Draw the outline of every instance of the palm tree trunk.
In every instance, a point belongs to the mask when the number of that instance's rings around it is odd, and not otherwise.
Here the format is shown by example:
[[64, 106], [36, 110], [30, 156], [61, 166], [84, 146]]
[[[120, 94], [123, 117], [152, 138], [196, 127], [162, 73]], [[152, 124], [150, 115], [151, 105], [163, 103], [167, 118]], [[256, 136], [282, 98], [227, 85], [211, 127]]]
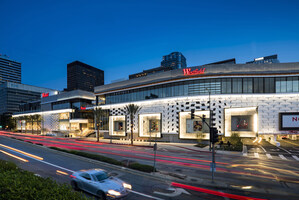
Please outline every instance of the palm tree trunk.
[[99, 127], [97, 125], [97, 142], [99, 142]]
[[131, 124], [131, 144], [133, 147], [133, 121]]

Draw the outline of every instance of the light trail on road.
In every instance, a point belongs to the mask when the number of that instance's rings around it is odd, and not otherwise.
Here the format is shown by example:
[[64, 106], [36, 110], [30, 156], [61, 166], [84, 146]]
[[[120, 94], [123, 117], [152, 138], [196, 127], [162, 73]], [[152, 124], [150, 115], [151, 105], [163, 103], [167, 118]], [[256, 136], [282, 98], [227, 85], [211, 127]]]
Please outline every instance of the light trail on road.
[[256, 198], [244, 196], [232, 194], [216, 191], [208, 189], [192, 186], [178, 183], [174, 182], [172, 182], [171, 185], [175, 187], [178, 187], [191, 190], [205, 193], [210, 194], [217, 196], [225, 197], [227, 198], [241, 200], [268, 200], [266, 199]]
[[[70, 171], [68, 172], [74, 173], [75, 171], [68, 169], [58, 165], [53, 164], [49, 162], [47, 162], [43, 160], [37, 159], [33, 157], [27, 155], [25, 155], [29, 153], [27, 153], [19, 150], [17, 151], [14, 152], [16, 152], [23, 155], [35, 160], [54, 167], [59, 168], [65, 171]], [[131, 192], [139, 195], [142, 196], [152, 199], [159, 200], [163, 200], [163, 199], [146, 194], [139, 192], [131, 190]], [[9, 156], [16, 158], [25, 162], [29, 162], [28, 160], [24, 159], [9, 153], [1, 150], [0, 151], [1, 152]], [[67, 173], [59, 170], [56, 170], [56, 172], [62, 174], [67, 175]], [[11, 150], [15, 148], [12, 148], [11, 147], [7, 149], [11, 149], [9, 150], [13, 151], [15, 150]]]
[[43, 158], [32, 154], [28, 153], [25, 152], [11, 147], [1, 144], [0, 145], [1, 146], [8, 149], [15, 151], [28, 156], [39, 160], [43, 160]]
[[30, 162], [27, 160], [22, 158], [15, 155], [14, 155], [2, 150], [0, 150], [0, 152], [1, 152], [11, 157], [15, 158], [24, 162]]
[[[129, 157], [143, 160], [147, 160], [152, 161], [153, 159], [153, 154], [147, 152], [131, 150], [116, 148], [110, 147], [94, 146], [79, 144], [78, 143], [92, 144], [97, 145], [99, 144], [96, 142], [77, 141], [75, 144], [73, 140], [69, 139], [70, 143], [66, 142], [56, 141], [57, 139], [61, 139], [66, 140], [63, 138], [55, 138], [56, 140], [52, 137], [47, 137], [51, 140], [44, 139], [40, 139], [40, 137], [37, 141], [25, 140], [37, 144], [41, 144], [45, 146], [51, 147], [51, 146], [60, 148], [76, 150], [81, 151], [86, 151], [104, 154], [113, 155], [124, 157]], [[244, 165], [243, 166], [239, 165], [246, 171], [231, 170], [224, 168], [217, 167], [217, 172], [230, 173], [241, 175], [251, 176], [269, 179], [274, 180], [283, 180], [287, 182], [299, 182], [296, 180], [294, 180], [283, 177], [274, 176], [270, 173], [266, 173], [262, 170], [256, 168], [252, 169], [248, 168], [248, 166]], [[187, 167], [206, 170], [209, 170], [209, 165], [203, 165], [186, 162], [177, 161], [161, 159], [156, 159], [156, 161], [162, 164], [169, 164], [177, 166]], [[210, 161], [197, 159], [177, 157], [175, 156], [169, 156], [158, 154], [158, 156], [166, 158], [174, 159], [178, 159], [195, 162], [203, 162], [210, 163]], [[127, 152], [135, 154], [142, 154], [142, 156], [129, 154], [117, 153], [121, 151]], [[95, 150], [94, 149], [103, 149], [107, 150], [116, 151], [118, 152], [109, 152], [105, 151]], [[257, 174], [248, 171], [246, 170], [262, 172]], [[152, 156], [150, 157], [145, 157], [144, 155]], [[85, 148], [95, 148], [93, 149], [85, 149]], [[227, 164], [226, 162], [221, 164]], [[28, 138], [27, 136], [23, 138]], [[79, 148], [81, 147], [86, 147], [84, 148]], [[15, 136], [18, 137], [20, 136]], [[39, 136], [42, 137], [44, 136]], [[32, 138], [35, 139], [37, 138]]]

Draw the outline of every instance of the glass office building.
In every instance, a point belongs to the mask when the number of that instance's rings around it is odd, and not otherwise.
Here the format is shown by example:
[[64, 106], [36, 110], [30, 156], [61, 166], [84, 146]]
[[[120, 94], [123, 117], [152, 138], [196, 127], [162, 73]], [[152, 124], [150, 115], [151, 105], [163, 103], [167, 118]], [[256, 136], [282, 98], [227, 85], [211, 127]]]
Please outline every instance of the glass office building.
[[0, 84], [7, 82], [7, 81], [17, 83], [21, 83], [21, 63], [20, 63], [9, 58], [8, 56], [0, 54]]
[[[105, 104], [100, 107], [110, 112], [109, 135], [115, 134], [115, 125], [120, 121], [126, 121], [126, 129], [118, 136], [122, 139], [129, 139], [130, 128], [127, 124], [129, 120], [124, 110], [124, 106], [133, 103], [142, 107], [141, 111], [134, 117], [134, 137], [138, 140], [147, 140], [151, 137], [156, 137], [161, 141], [179, 142], [199, 139], [209, 139], [208, 127], [200, 121], [203, 115], [211, 119], [211, 125], [217, 128], [220, 134], [229, 137], [235, 132], [242, 137], [254, 137], [261, 135], [274, 143], [276, 136], [287, 135], [296, 137], [299, 130], [299, 121], [297, 125], [295, 118], [299, 118], [299, 63], [273, 63], [256, 63], [236, 64], [232, 63], [212, 64], [168, 71], [101, 86], [95, 88], [95, 93], [98, 99], [104, 100]], [[189, 119], [191, 108], [195, 110], [197, 118], [193, 120]], [[153, 124], [158, 127], [151, 128]]]

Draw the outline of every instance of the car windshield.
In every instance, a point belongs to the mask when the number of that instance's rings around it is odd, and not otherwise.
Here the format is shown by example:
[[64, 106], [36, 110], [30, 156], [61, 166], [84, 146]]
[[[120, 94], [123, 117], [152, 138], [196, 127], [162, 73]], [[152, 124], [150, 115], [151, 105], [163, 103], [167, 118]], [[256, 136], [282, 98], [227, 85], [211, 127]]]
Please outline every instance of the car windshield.
[[93, 175], [97, 181], [101, 181], [106, 179], [109, 178], [108, 174], [106, 172], [102, 171], [103, 172], [98, 172], [94, 174]]

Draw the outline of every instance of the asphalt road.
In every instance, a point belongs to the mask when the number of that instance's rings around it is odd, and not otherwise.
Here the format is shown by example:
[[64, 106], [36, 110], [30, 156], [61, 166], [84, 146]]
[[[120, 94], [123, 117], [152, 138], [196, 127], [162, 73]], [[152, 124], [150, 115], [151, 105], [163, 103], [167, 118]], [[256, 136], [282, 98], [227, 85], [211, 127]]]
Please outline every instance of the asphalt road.
[[[224, 163], [219, 163], [216, 174], [216, 182], [220, 183], [225, 186], [236, 187], [253, 186], [254, 190], [243, 191], [236, 191], [222, 187], [219, 191], [248, 196], [259, 197], [274, 199], [282, 199], [286, 194], [290, 200], [297, 197], [287, 194], [293, 194], [298, 187], [298, 162], [294, 161], [289, 161], [287, 166], [285, 160], [265, 160], [240, 156], [222, 155], [218, 155], [216, 160]], [[151, 199], [144, 195], [149, 195], [153, 197], [165, 199], [222, 199], [224, 198], [190, 190], [186, 190], [189, 194], [184, 193], [179, 195], [183, 190], [179, 191], [177, 196], [171, 197], [157, 194], [157, 192], [167, 192], [165, 189], [169, 187], [170, 181], [163, 180], [130, 172], [99, 164], [91, 163], [74, 156], [66, 156], [47, 148], [11, 139], [1, 136], [0, 143], [9, 146], [43, 157], [45, 161], [73, 171], [98, 167], [114, 172], [117, 176], [133, 185], [133, 190], [142, 194], [132, 193], [126, 199]], [[210, 153], [185, 150], [179, 150], [172, 147], [168, 149], [164, 147], [162, 151], [158, 152], [158, 159], [157, 166], [159, 170], [189, 177], [190, 184], [194, 186], [203, 186], [203, 182], [207, 182], [210, 175], [209, 167]], [[126, 160], [130, 159], [147, 164], [152, 164], [152, 149], [139, 147], [122, 146], [106, 144], [96, 144], [92, 143], [75, 141], [70, 139], [32, 136], [12, 135], [17, 138], [39, 143], [45, 146], [57, 145], [61, 148], [68, 148], [101, 154], [121, 160]], [[57, 167], [34, 160], [30, 160], [29, 164], [17, 161], [20, 167], [46, 177], [51, 177], [60, 182], [69, 182], [69, 177], [56, 173]], [[265, 189], [271, 193], [266, 195], [262, 195], [254, 192]], [[8, 159], [15, 160], [0, 153], [0, 159]], [[272, 194], [271, 190], [279, 192], [281, 195]]]

